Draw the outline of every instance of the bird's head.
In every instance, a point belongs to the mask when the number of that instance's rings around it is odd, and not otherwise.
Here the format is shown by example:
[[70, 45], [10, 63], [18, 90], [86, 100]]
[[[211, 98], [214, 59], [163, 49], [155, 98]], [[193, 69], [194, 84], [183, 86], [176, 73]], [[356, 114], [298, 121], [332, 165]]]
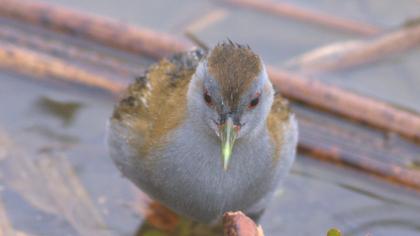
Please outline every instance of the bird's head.
[[229, 41], [225, 43], [221, 43], [217, 45], [209, 52], [207, 57], [203, 58], [197, 67], [190, 84], [188, 94], [188, 104], [189, 112], [194, 114], [196, 124], [205, 127], [204, 131], [220, 139], [221, 147], [221, 155], [223, 162], [223, 167], [226, 171], [234, 148], [235, 141], [255, 135], [263, 129], [266, 119], [270, 111], [273, 100], [274, 91], [261, 58], [257, 55], [247, 46], [243, 46]]

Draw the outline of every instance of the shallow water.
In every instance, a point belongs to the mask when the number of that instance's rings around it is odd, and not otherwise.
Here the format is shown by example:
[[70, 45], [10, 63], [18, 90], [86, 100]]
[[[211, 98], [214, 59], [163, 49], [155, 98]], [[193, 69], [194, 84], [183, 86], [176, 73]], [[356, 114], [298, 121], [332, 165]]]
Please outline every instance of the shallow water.
[[[167, 235], [206, 235], [204, 227], [172, 216], [152, 207], [158, 216], [153, 215], [149, 209], [153, 204], [127, 180], [123, 179], [107, 155], [104, 139], [106, 121], [112, 110], [115, 101], [111, 96], [97, 90], [62, 84], [37, 81], [11, 72], [0, 71], [0, 106], [3, 110], [0, 114], [0, 229], [6, 236], [21, 232], [25, 235], [110, 235], [162, 235], [155, 227], [168, 231]], [[325, 235], [329, 228], [335, 227], [341, 229], [345, 235], [420, 235], [420, 193], [387, 182], [359, 171], [314, 160], [301, 155], [297, 160], [289, 177], [264, 215], [261, 222], [267, 235]], [[222, 20], [196, 31], [197, 35], [210, 45], [227, 37], [250, 44], [270, 64], [281, 65], [290, 58], [313, 48], [332, 42], [362, 37], [285, 19], [281, 19], [242, 9], [231, 9]], [[418, 48], [408, 53], [353, 71], [317, 78], [420, 112], [420, 53]], [[45, 2], [60, 3], [87, 11], [120, 19], [133, 24], [150, 27], [182, 36], [182, 29], [211, 9], [217, 9], [223, 6], [206, 1], [156, 1], [152, 2], [138, 1], [123, 4], [108, 0], [83, 1], [49, 0]], [[379, 0], [373, 1], [353, 1], [342, 8], [339, 1], [320, 1], [316, 4], [311, 1], [296, 1], [303, 6], [338, 14], [387, 28], [396, 27], [408, 19], [420, 15], [420, 2], [412, 0], [403, 1], [393, 8]], [[144, 223], [143, 215], [152, 215], [152, 225]]]

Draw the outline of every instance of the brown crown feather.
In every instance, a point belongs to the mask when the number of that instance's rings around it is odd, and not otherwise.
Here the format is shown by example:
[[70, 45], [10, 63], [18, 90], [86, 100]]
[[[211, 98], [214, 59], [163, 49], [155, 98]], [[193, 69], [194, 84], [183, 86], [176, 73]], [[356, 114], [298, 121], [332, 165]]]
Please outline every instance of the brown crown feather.
[[240, 99], [244, 92], [251, 86], [252, 82], [256, 79], [262, 68], [261, 61], [259, 57], [247, 46], [240, 45], [229, 41], [230, 42], [219, 43], [210, 53], [208, 60], [208, 69], [210, 74], [218, 81], [223, 99], [232, 110], [236, 109], [239, 105]]

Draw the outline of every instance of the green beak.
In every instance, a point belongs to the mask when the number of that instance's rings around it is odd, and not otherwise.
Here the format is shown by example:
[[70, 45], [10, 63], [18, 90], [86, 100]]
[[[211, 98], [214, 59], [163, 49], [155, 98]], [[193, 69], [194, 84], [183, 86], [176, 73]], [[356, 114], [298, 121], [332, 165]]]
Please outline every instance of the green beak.
[[223, 165], [224, 170], [227, 171], [229, 163], [231, 157], [234, 144], [235, 141], [237, 137], [237, 132], [238, 132], [235, 128], [231, 117], [228, 117], [225, 124], [220, 128], [221, 142], [221, 153]]

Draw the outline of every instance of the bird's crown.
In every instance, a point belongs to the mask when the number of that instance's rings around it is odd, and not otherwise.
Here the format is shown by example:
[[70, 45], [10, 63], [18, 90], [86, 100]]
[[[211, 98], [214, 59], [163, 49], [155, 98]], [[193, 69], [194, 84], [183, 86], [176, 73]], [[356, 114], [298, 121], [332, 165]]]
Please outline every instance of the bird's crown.
[[249, 46], [241, 45], [228, 40], [228, 41], [217, 44], [210, 52], [207, 58], [207, 67], [209, 73], [218, 83], [221, 95], [229, 107], [234, 108], [238, 106], [239, 100], [257, 78], [261, 71], [263, 66], [260, 57], [252, 51]]

